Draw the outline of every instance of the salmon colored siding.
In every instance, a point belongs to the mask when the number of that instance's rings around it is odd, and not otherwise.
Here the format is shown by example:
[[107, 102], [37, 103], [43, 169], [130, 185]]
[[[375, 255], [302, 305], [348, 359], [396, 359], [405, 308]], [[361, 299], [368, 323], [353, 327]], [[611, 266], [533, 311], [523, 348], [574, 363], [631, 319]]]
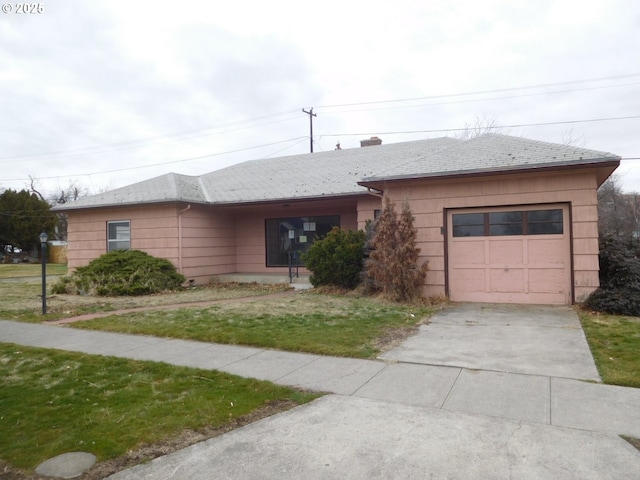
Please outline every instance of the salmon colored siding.
[[123, 208], [94, 209], [83, 211], [68, 211], [68, 267], [72, 269], [88, 264], [92, 260], [107, 252], [107, 221], [130, 220], [131, 234], [131, 248], [142, 250], [152, 255], [168, 259], [177, 266], [178, 256], [178, 235], [177, 210], [175, 205], [160, 205], [144, 208], [129, 207]]
[[[286, 267], [266, 267], [265, 220], [271, 218], [340, 215], [342, 229], [357, 229], [361, 218], [363, 223], [369, 215], [373, 219], [373, 211], [381, 199], [373, 197], [373, 203], [365, 196], [356, 198], [269, 205], [256, 205], [248, 207], [221, 207], [180, 204], [163, 204], [132, 207], [95, 209], [69, 212], [68, 246], [68, 263], [70, 270], [85, 265], [107, 251], [107, 221], [130, 220], [131, 248], [142, 250], [152, 255], [169, 259], [187, 278], [197, 284], [208, 283], [212, 275], [231, 273], [282, 273], [287, 271]], [[357, 206], [360, 201], [368, 207], [364, 212], [358, 213]]]
[[382, 198], [372, 195], [367, 195], [369, 196], [359, 198], [357, 209], [357, 230], [364, 230], [367, 221], [375, 219], [375, 210], [382, 210]]
[[571, 262], [573, 266], [573, 291], [576, 301], [581, 301], [599, 285], [598, 274], [597, 186], [596, 171], [585, 169], [564, 173], [505, 175], [454, 180], [393, 181], [386, 184], [385, 192], [396, 204], [399, 212], [403, 201], [409, 202], [418, 232], [417, 243], [421, 251], [421, 259], [429, 261], [429, 269], [426, 280], [425, 291], [427, 295], [446, 295], [445, 236], [442, 231], [445, 209], [526, 205], [553, 203], [568, 203], [571, 217]]
[[234, 273], [236, 268], [236, 253], [234, 219], [228, 212], [201, 206], [192, 206], [187, 210], [183, 210], [180, 221], [182, 237], [181, 254], [181, 261], [178, 265], [185, 276], [197, 284], [207, 284], [212, 275], [228, 273]]

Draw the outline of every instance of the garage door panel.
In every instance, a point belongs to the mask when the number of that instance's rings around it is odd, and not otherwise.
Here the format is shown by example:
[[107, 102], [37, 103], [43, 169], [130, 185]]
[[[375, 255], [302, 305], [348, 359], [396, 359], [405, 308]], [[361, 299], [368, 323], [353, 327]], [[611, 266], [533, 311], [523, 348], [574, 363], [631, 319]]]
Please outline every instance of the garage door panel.
[[563, 269], [551, 269], [529, 269], [528, 273], [529, 277], [529, 288], [532, 293], [564, 293], [564, 289], [562, 287], [565, 277], [565, 273]]
[[[450, 297], [454, 301], [517, 303], [564, 304], [571, 303], [571, 274], [569, 222], [568, 207], [564, 205], [543, 205], [520, 207], [496, 207], [492, 209], [471, 209], [449, 210], [448, 215], [448, 280]], [[459, 231], [466, 232], [465, 220], [478, 225], [474, 231], [465, 237], [453, 236], [453, 218], [455, 214]], [[556, 222], [551, 230], [541, 220], [552, 208], [555, 220], [562, 214], [563, 223], [559, 228]], [[522, 217], [521, 235], [503, 236], [491, 232], [516, 231], [521, 227], [512, 224]], [[493, 230], [492, 220], [506, 224]], [[544, 230], [562, 233], [538, 234]], [[485, 226], [481, 226], [483, 218]]]
[[[456, 282], [451, 284], [451, 290], [457, 292], [462, 293], [463, 291], [474, 292], [483, 292], [481, 293], [487, 292], [485, 274], [485, 268], [463, 268], [459, 275], [455, 276], [457, 280]], [[461, 277], [463, 274], [464, 278], [463, 282]]]
[[457, 250], [458, 263], [461, 265], [483, 265], [486, 263], [485, 254], [485, 246], [483, 242], [474, 241], [465, 239], [465, 241], [461, 241], [458, 249]]
[[528, 239], [528, 251], [529, 263], [532, 264], [543, 262], [549, 264], [557, 263], [562, 264], [566, 263], [567, 257], [566, 259], [565, 238], [558, 239], [554, 238], [549, 240], [541, 239]]
[[490, 292], [513, 293], [521, 293], [525, 291], [524, 284], [524, 277], [525, 273], [523, 269], [490, 269]]
[[497, 240], [495, 241], [485, 240], [489, 247], [489, 256], [491, 264], [501, 264], [506, 265], [515, 264], [519, 265], [523, 263], [524, 255], [523, 246], [523, 242], [517, 238], [513, 240]]

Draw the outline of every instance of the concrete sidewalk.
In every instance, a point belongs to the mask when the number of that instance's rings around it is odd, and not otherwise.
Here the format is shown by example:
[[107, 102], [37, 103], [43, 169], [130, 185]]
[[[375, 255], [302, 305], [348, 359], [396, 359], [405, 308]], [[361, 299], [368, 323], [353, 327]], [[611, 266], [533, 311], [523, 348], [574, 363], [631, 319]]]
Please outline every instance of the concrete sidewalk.
[[73, 329], [68, 327], [0, 321], [0, 342], [126, 358], [167, 362], [171, 364], [218, 370], [286, 385], [335, 393], [305, 405], [112, 475], [111, 480], [166, 479], [208, 480], [212, 478], [254, 479], [370, 479], [381, 478], [483, 479], [636, 479], [640, 473], [640, 453], [618, 435], [640, 436], [640, 389], [610, 386], [563, 378], [444, 366], [340, 358], [225, 345]]
[[132, 359], [158, 361], [176, 365], [218, 370], [242, 376], [271, 381], [278, 384], [399, 404], [461, 412], [526, 422], [640, 437], [640, 389], [589, 383], [567, 378], [511, 373], [455, 367], [333, 357], [200, 342], [82, 330], [65, 327], [7, 321], [0, 321], [0, 341], [36, 347], [49, 348]]

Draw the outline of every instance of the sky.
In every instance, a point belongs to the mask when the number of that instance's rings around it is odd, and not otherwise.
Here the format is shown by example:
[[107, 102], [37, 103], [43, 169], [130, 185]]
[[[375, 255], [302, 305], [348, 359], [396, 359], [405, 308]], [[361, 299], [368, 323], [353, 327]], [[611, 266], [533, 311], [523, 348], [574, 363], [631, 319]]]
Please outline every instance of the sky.
[[89, 193], [98, 193], [171, 172], [197, 176], [246, 160], [276, 157], [310, 152], [310, 116], [302, 111], [312, 109], [314, 152], [360, 147], [360, 140], [378, 135], [385, 144], [461, 134], [469, 125], [492, 124], [500, 133], [612, 152], [623, 158], [615, 177], [625, 191], [640, 191], [640, 2], [633, 0], [441, 1], [409, 0], [325, 1], [321, 2], [236, 0], [232, 2], [140, 0], [43, 0], [33, 13], [18, 13], [19, 3], [4, 2], [0, 16], [0, 189], [23, 189], [32, 184], [45, 195], [75, 185]]

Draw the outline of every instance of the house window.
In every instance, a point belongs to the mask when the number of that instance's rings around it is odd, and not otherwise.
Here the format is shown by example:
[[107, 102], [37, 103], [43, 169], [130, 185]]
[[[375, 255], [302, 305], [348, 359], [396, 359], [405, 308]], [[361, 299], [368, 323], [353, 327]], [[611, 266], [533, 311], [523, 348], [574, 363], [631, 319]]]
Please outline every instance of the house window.
[[525, 235], [558, 234], [563, 234], [563, 209], [550, 209], [546, 210], [513, 211], [453, 214], [453, 237], [502, 236]]
[[107, 222], [107, 251], [109, 252], [115, 250], [126, 250], [130, 249], [130, 221], [126, 220], [127, 221], [111, 221]]
[[315, 240], [322, 238], [334, 227], [340, 227], [340, 216], [318, 216], [316, 217], [299, 217], [270, 219], [266, 219], [266, 261], [267, 267], [287, 266], [291, 255], [299, 256], [308, 250]]

